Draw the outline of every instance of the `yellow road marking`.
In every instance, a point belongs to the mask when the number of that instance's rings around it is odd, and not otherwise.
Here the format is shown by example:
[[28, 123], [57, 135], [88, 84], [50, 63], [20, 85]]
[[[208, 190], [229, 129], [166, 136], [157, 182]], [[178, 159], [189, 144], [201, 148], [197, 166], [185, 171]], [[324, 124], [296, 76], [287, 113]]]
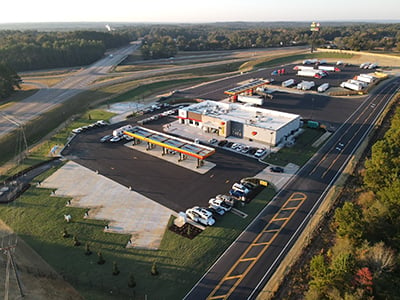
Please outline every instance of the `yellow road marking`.
[[[243, 279], [253, 267], [258, 260], [265, 252], [274, 239], [277, 237], [280, 232], [286, 225], [291, 218], [298, 209], [307, 198], [307, 197], [304, 193], [296, 192], [289, 197], [281, 208], [265, 226], [263, 230], [259, 233], [253, 241], [246, 249], [241, 255], [239, 259], [233, 264], [226, 274], [216, 286], [207, 298], [208, 299], [225, 299], [230, 296]], [[289, 208], [293, 211], [288, 218], [280, 219], [275, 219], [278, 217], [282, 210], [286, 210], [286, 205], [294, 201], [298, 201], [297, 206]], [[225, 282], [233, 279], [237, 279], [227, 293], [223, 295], [215, 295]], [[239, 265], [239, 264], [244, 262], [250, 262], [250, 263], [241, 274], [236, 275], [231, 275]], [[254, 246], [262, 247], [257, 256], [250, 257], [246, 257]], [[270, 238], [268, 242], [262, 243], [256, 242], [266, 233], [273, 233], [272, 237]], [[285, 221], [281, 224], [279, 229], [268, 230], [267, 228], [275, 222], [281, 220]]]

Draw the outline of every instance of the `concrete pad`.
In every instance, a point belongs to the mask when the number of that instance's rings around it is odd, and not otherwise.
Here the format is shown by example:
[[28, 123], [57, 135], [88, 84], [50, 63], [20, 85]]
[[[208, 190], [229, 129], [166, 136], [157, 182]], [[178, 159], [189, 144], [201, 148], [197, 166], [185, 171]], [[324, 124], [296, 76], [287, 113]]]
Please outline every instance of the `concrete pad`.
[[[127, 234], [131, 234], [131, 243], [127, 246], [134, 247], [152, 249], [158, 249], [169, 219], [171, 215], [177, 215], [174, 211], [167, 208], [150, 199], [115, 182], [74, 162], [70, 161], [56, 172], [42, 182], [41, 187], [53, 189], [56, 189], [55, 196], [64, 196], [73, 198], [70, 205], [76, 207], [89, 208], [88, 218], [103, 220], [110, 220], [107, 232]], [[79, 218], [84, 216], [72, 216], [72, 220]]]
[[269, 170], [270, 166], [266, 168], [253, 177], [257, 178], [268, 181], [268, 182], [273, 184], [276, 188], [278, 190], [282, 188], [295, 174], [298, 170], [299, 168], [300, 167], [294, 164], [290, 163], [284, 167], [284, 173], [278, 173], [272, 172]]
[[162, 155], [162, 148], [158, 146], [150, 150], [146, 150], [147, 146], [147, 142], [142, 142], [136, 145], [133, 145], [133, 141], [125, 144], [125, 146], [158, 158], [167, 161], [176, 165], [187, 169], [201, 174], [205, 174], [215, 166], [215, 164], [211, 162], [204, 160], [204, 164], [200, 167], [196, 169], [197, 163], [197, 159], [193, 157], [188, 156], [184, 161], [178, 161], [179, 157], [179, 153], [173, 154], [168, 154]]

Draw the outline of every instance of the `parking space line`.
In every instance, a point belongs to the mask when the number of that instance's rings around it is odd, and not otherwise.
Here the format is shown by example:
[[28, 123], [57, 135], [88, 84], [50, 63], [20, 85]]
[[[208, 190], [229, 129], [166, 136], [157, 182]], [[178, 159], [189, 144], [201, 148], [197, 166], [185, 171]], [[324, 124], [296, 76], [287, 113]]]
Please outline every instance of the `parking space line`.
[[[226, 274], [215, 287], [207, 298], [208, 299], [227, 299], [233, 292], [243, 279], [254, 266], [256, 263], [269, 247], [273, 241], [279, 234], [282, 229], [283, 229], [294, 214], [301, 206], [303, 202], [308, 198], [304, 193], [294, 192], [286, 201], [282, 207], [264, 227], [262, 231], [255, 237], [253, 241], [241, 255], [239, 259], [233, 264]], [[288, 210], [288, 208], [284, 208], [290, 203], [297, 202], [295, 206], [289, 206], [292, 211], [288, 217], [276, 219], [281, 214], [283, 210]], [[224, 284], [224, 290], [226, 290], [227, 281], [231, 280], [236, 278], [236, 280], [225, 294], [216, 296]], [[241, 274], [233, 274], [240, 264], [246, 262], [250, 262]], [[262, 238], [265, 233], [272, 233], [272, 236], [270, 237], [268, 242], [257, 242]], [[258, 254], [250, 257], [246, 257], [252, 249], [256, 247], [261, 248], [258, 252]], [[284, 221], [277, 229], [269, 229], [267, 228], [277, 221]]]

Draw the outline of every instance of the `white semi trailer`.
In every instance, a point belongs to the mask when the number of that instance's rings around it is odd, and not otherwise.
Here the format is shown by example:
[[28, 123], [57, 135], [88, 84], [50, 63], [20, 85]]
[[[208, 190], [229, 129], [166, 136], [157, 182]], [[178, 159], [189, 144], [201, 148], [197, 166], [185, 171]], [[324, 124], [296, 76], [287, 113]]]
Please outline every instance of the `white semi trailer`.
[[319, 79], [327, 75], [321, 70], [300, 70], [299, 72], [298, 70], [297, 76], [308, 77], [318, 78]]
[[363, 89], [364, 88], [360, 85], [353, 83], [346, 81], [348, 82], [342, 82], [340, 85], [341, 87], [356, 91], [359, 91]]
[[317, 89], [317, 91], [321, 93], [325, 91], [329, 88], [329, 83], [324, 83], [320, 85]]
[[318, 68], [320, 70], [331, 72], [339, 72], [342, 71], [338, 68], [334, 66], [323, 65], [319, 65]]
[[314, 87], [315, 86], [315, 82], [313, 81], [304, 81], [300, 82], [297, 86], [297, 89], [306, 90], [308, 90]]
[[291, 86], [295, 84], [295, 80], [293, 79], [289, 79], [287, 80], [282, 82], [282, 87], [287, 87]]
[[238, 101], [240, 102], [253, 104], [258, 105], [263, 105], [264, 101], [262, 97], [252, 96], [250, 96], [238, 95]]

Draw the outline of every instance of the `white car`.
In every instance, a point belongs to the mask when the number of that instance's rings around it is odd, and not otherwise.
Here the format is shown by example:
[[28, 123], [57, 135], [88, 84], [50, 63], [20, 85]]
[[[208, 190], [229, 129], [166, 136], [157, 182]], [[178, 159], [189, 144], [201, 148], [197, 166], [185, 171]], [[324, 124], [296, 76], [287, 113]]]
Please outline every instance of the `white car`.
[[80, 133], [84, 130], [80, 127], [79, 128], [73, 129], [72, 132], [76, 134]]
[[123, 138], [128, 141], [130, 141], [134, 139], [134, 138], [128, 135], [123, 135]]
[[264, 156], [266, 154], [267, 150], [263, 148], [259, 149], [258, 149], [254, 155], [255, 157], [260, 158]]
[[219, 208], [225, 210], [226, 212], [231, 210], [232, 206], [226, 203], [225, 202], [225, 201], [221, 199], [211, 198], [209, 201], [209, 205], [214, 208]]
[[121, 137], [117, 136], [115, 136], [109, 140], [111, 141], [109, 142], [117, 142], [121, 140]]
[[232, 187], [232, 190], [238, 191], [242, 193], [247, 195], [250, 191], [250, 190], [243, 185], [239, 183], [234, 183]]
[[194, 207], [186, 210], [186, 215], [193, 221], [204, 225], [211, 226], [215, 224], [215, 220], [212, 216], [212, 213], [206, 209], [196, 206]]
[[219, 199], [224, 201], [224, 202], [232, 207], [234, 206], [235, 202], [235, 198], [231, 196], [227, 195], [219, 194], [214, 198]]
[[100, 140], [100, 142], [104, 143], [105, 142], [110, 141], [113, 137], [113, 135], [105, 135], [107, 136], [103, 136]]
[[100, 120], [95, 123], [96, 124], [100, 126], [105, 126], [109, 124], [107, 122], [103, 120]]

